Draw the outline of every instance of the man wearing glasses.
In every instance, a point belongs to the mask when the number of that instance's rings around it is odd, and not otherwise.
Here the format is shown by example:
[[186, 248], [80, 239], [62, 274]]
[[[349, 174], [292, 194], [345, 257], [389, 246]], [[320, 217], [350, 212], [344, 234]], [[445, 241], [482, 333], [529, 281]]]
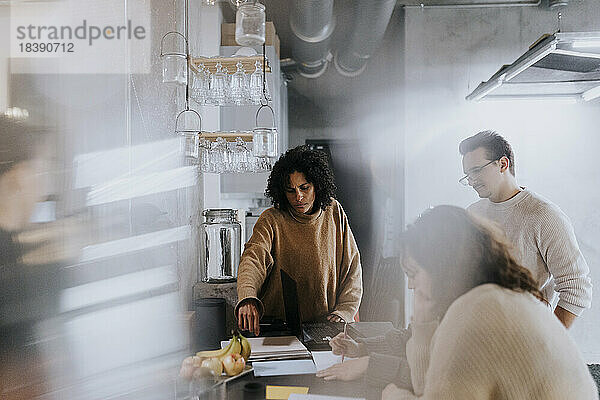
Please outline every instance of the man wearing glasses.
[[[518, 185], [515, 177], [514, 156], [511, 146], [503, 137], [493, 131], [483, 131], [462, 141], [459, 146], [465, 176], [459, 182], [474, 189], [481, 199], [467, 208], [470, 212], [496, 222], [502, 228], [514, 247], [517, 258], [523, 266], [529, 269], [538, 280], [539, 288], [550, 304], [556, 304], [555, 314], [568, 329], [576, 317], [591, 305], [592, 284], [589, 275], [589, 269], [576, 240], [573, 228], [567, 216], [554, 204], [533, 192]], [[557, 295], [558, 303], [554, 302]]]

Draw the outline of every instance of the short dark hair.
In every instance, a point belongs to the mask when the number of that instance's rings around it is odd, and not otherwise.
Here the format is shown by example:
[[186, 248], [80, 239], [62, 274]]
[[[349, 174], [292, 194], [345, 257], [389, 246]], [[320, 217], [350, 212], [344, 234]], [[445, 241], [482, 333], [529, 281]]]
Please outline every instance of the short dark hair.
[[498, 160], [504, 156], [508, 158], [510, 163], [509, 168], [510, 173], [515, 177], [515, 171], [514, 154], [511, 146], [506, 139], [496, 132], [492, 130], [485, 130], [463, 140], [459, 146], [459, 151], [462, 156], [481, 147], [485, 149], [490, 160]]
[[271, 173], [268, 179], [265, 195], [270, 198], [275, 208], [280, 209], [287, 209], [289, 205], [285, 194], [286, 186], [289, 182], [289, 175], [295, 172], [303, 173], [309, 183], [314, 184], [315, 196], [315, 202], [313, 206], [313, 210], [324, 209], [331, 204], [332, 200], [335, 196], [336, 187], [333, 173], [330, 167], [326, 153], [318, 150], [311, 150], [308, 146], [304, 145], [289, 150], [279, 158], [279, 159], [274, 165]]
[[19, 162], [26, 161], [33, 159], [36, 151], [41, 144], [44, 131], [38, 128], [35, 128], [23, 121], [20, 121], [0, 115], [0, 176], [7, 172]]

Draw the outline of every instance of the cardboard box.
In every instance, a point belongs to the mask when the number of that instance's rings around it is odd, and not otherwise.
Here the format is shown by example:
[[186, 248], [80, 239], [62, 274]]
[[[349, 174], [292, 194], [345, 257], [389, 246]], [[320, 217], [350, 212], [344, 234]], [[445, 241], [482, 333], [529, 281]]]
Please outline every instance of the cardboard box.
[[[274, 24], [270, 21], [267, 21], [265, 25], [265, 44], [268, 46], [274, 46], [277, 56], [280, 57], [280, 41], [278, 36], [277, 36]], [[223, 23], [221, 26], [221, 46], [239, 46], [235, 40], [235, 23]]]

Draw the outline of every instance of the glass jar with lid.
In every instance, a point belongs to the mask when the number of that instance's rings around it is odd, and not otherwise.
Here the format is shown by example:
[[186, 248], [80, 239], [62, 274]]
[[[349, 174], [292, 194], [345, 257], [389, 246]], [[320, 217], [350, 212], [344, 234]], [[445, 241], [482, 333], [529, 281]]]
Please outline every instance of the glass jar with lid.
[[237, 280], [237, 275], [241, 252], [241, 225], [237, 218], [237, 213], [235, 209], [207, 209], [202, 212], [205, 219], [200, 228], [201, 255], [199, 277], [202, 281], [212, 283], [231, 282]]
[[262, 45], [265, 41], [265, 6], [258, 2], [249, 0], [239, 5], [236, 14], [236, 23], [235, 38], [237, 43], [242, 46], [251, 46]]
[[[267, 104], [264, 104], [259, 107], [256, 114], [256, 127], [253, 131], [253, 154], [255, 157], [266, 158], [273, 158], [278, 156], [278, 149], [277, 138], [278, 134], [275, 125], [275, 116], [272, 107]], [[259, 126], [259, 113], [265, 108], [271, 111], [272, 125], [271, 127]]]

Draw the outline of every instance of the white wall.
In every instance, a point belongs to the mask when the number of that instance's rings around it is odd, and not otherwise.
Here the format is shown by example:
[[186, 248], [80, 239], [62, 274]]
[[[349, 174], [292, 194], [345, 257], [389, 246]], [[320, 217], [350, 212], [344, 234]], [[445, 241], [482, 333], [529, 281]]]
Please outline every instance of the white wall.
[[[512, 145], [516, 155], [516, 174], [520, 183], [552, 200], [571, 218], [583, 253], [590, 267], [593, 283], [600, 282], [600, 212], [597, 207], [600, 202], [600, 170], [597, 166], [597, 150], [600, 143], [600, 101], [584, 104], [568, 104], [553, 102], [468, 102], [463, 98], [482, 81], [487, 80], [501, 65], [512, 63], [543, 33], [552, 33], [556, 28], [556, 13], [540, 8], [448, 9], [407, 9], [406, 14], [406, 88], [405, 95], [406, 113], [405, 215], [407, 223], [413, 221], [420, 212], [430, 205], [447, 204], [466, 206], [478, 199], [475, 192], [458, 184], [457, 180], [462, 176], [461, 158], [457, 147], [461, 140], [483, 129], [493, 129], [504, 135]], [[575, 323], [570, 332], [588, 362], [600, 362], [600, 295], [597, 289], [591, 310], [587, 310]], [[563, 13], [562, 31], [600, 31], [600, 1], [572, 2]]]
[[10, 7], [6, 5], [0, 5], [0, 113], [3, 113], [8, 106], [8, 64], [9, 66], [8, 58], [10, 54], [9, 36], [10, 26]]

